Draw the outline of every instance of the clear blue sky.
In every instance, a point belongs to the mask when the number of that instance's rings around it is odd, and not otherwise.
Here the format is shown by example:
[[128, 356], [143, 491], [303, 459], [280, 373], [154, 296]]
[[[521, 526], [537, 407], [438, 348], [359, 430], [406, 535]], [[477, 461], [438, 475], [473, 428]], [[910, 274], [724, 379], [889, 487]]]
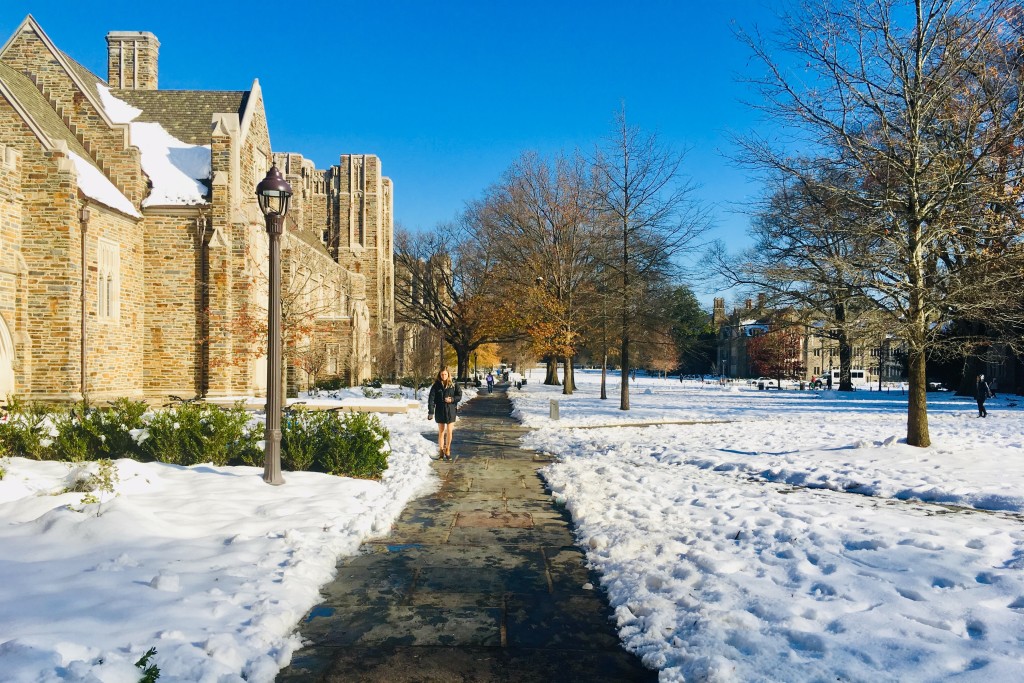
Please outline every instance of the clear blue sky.
[[744, 242], [747, 219], [730, 208], [759, 190], [724, 156], [730, 152], [728, 131], [745, 131], [757, 125], [756, 115], [740, 102], [752, 96], [736, 76], [748, 70], [748, 52], [733, 36], [734, 26], [771, 25], [773, 17], [764, 0], [645, 2], [630, 5], [612, 1], [336, 2], [108, 2], [100, 3], [6, 0], [0, 7], [0, 39], [5, 40], [30, 11], [60, 48], [105, 79], [107, 31], [152, 31], [160, 41], [159, 86], [164, 89], [247, 89], [256, 77], [263, 87], [274, 150], [300, 152], [324, 169], [344, 153], [373, 153], [381, 157], [385, 174], [395, 181], [395, 218], [408, 228], [423, 228], [454, 217], [468, 200], [478, 197], [524, 149], [548, 153], [586, 149], [607, 132], [622, 101], [632, 122], [659, 133], [670, 145], [689, 149], [685, 169], [701, 187], [700, 198], [713, 207], [718, 235], [737, 247]]

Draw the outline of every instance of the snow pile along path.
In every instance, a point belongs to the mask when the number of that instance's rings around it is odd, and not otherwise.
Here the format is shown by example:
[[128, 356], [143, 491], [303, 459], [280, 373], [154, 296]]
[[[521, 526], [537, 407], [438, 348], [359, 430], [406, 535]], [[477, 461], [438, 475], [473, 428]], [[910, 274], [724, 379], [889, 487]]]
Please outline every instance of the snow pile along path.
[[[561, 458], [543, 471], [556, 500], [568, 506], [590, 563], [599, 573], [615, 612], [622, 641], [667, 681], [849, 681], [1017, 680], [1024, 664], [1024, 543], [1022, 466], [1021, 429], [1024, 415], [1007, 400], [997, 401], [987, 420], [977, 420], [973, 404], [944, 395], [933, 403], [933, 447], [919, 450], [902, 443], [906, 404], [901, 394], [771, 392], [642, 378], [630, 388], [635, 411], [618, 412], [617, 385], [609, 387], [613, 400], [599, 401], [595, 376], [581, 372], [579, 393], [566, 397], [553, 388], [532, 385], [512, 395], [525, 422], [537, 428], [523, 444]], [[682, 417], [730, 423], [597, 428], [579, 425], [666, 421]], [[932, 500], [994, 510], [956, 512], [917, 500]], [[559, 400], [562, 421], [547, 418], [549, 399]]]
[[305, 472], [285, 472], [285, 486], [267, 486], [258, 468], [198, 466], [189, 468], [118, 460], [117, 496], [83, 506], [81, 493], [60, 493], [75, 476], [68, 464], [13, 459], [4, 464], [8, 474], [0, 482], [0, 662], [0, 680], [5, 682], [90, 681], [137, 683], [140, 673], [133, 665], [146, 650], [156, 646], [161, 683], [207, 680], [220, 683], [272, 681], [300, 644], [293, 628], [318, 599], [319, 587], [332, 578], [338, 557], [355, 553], [363, 540], [386, 533], [409, 499], [437, 486], [430, 465], [430, 444], [420, 433], [425, 423], [417, 415], [384, 417], [392, 435], [389, 468], [380, 483]]

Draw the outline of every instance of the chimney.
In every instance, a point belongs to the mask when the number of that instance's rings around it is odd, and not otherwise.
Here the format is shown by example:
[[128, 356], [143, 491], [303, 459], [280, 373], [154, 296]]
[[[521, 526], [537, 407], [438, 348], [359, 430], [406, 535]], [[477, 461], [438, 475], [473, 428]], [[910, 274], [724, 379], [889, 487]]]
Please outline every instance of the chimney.
[[758, 309], [764, 309], [766, 305], [767, 299], [766, 294], [762, 292], [758, 294]]
[[753, 306], [753, 300], [749, 298], [747, 298], [745, 302], [745, 310], [749, 311], [752, 310]]
[[108, 86], [113, 89], [154, 90], [158, 89], [158, 60], [159, 42], [155, 35], [149, 32], [123, 31], [107, 33], [106, 39], [108, 44]]

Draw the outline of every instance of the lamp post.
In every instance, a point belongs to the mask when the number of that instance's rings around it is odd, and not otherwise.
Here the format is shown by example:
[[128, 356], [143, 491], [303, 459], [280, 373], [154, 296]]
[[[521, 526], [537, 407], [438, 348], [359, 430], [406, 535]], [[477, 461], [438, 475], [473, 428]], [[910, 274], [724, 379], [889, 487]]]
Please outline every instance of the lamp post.
[[292, 189], [276, 167], [272, 166], [267, 175], [255, 188], [261, 210], [265, 217], [269, 243], [268, 342], [267, 367], [267, 384], [264, 482], [273, 485], [282, 485], [284, 481], [281, 471], [281, 459], [280, 455], [282, 399], [281, 299], [280, 284], [281, 271], [280, 242]]

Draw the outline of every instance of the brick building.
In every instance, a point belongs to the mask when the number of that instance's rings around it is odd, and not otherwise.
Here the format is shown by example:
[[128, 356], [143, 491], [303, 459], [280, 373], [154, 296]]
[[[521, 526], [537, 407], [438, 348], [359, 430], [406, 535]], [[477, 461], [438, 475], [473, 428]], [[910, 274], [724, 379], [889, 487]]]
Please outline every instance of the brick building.
[[273, 154], [259, 82], [239, 91], [166, 91], [158, 89], [158, 39], [147, 32], [114, 32], [107, 35], [108, 73], [105, 81], [62, 53], [30, 15], [0, 49], [0, 398], [10, 393], [34, 400], [78, 400], [84, 390], [94, 402], [120, 396], [160, 399], [168, 394], [223, 396], [257, 395], [264, 390], [266, 361], [258, 328], [265, 323], [267, 238], [253, 189], [275, 162], [295, 189], [282, 250], [282, 282], [290, 385], [302, 380], [301, 359], [316, 349], [324, 358], [320, 374], [337, 374], [355, 382], [371, 376], [374, 349], [393, 342], [394, 324], [392, 249], [392, 185], [374, 155], [343, 155], [338, 165], [321, 172], [299, 154]]

